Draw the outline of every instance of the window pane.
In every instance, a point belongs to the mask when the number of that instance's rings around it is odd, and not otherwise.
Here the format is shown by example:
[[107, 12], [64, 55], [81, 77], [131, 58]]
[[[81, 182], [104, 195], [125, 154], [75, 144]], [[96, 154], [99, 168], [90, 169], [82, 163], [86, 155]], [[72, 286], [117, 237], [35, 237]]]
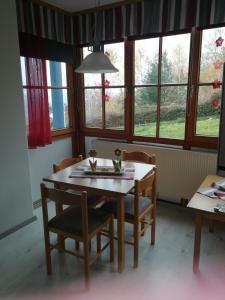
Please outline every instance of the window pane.
[[175, 86], [171, 87], [162, 87], [161, 90], [160, 114], [160, 137], [181, 139], [184, 139], [185, 129], [185, 115], [186, 107], [187, 87], [183, 86]]
[[[101, 74], [89, 73], [85, 73], [84, 76], [84, 86], [101, 86], [102, 84], [101, 78]], [[84, 47], [83, 50], [83, 60], [87, 55], [92, 54], [90, 53], [92, 52], [88, 51], [88, 47]]]
[[105, 79], [109, 81], [109, 85], [111, 86], [120, 85], [124, 85], [124, 43], [117, 43], [113, 44], [105, 45], [104, 48], [105, 53], [108, 55], [111, 62], [119, 71], [120, 72], [112, 73], [106, 73], [105, 75]]
[[225, 37], [225, 29], [224, 27], [222, 28], [217, 28], [213, 29], [203, 30], [202, 39], [201, 61], [200, 70], [200, 82], [211, 82], [217, 79], [218, 80], [222, 80], [222, 74], [223, 64], [225, 56], [225, 51], [224, 42], [222, 47], [216, 47], [216, 40], [220, 37]]
[[162, 58], [162, 62], [161, 81], [163, 83], [188, 83], [189, 54], [190, 50], [190, 34], [179, 34], [181, 35], [169, 36], [163, 38]]
[[135, 41], [135, 85], [149, 84], [153, 84], [157, 83], [158, 77], [158, 66], [159, 44], [159, 38], [154, 38], [150, 39], [146, 39], [144, 40]]
[[219, 132], [220, 107], [221, 95], [221, 89], [217, 89], [215, 90], [210, 86], [200, 86], [199, 88], [198, 99], [197, 121], [196, 128], [196, 134], [198, 135], [209, 136], [218, 136]]
[[101, 128], [102, 128], [102, 93], [101, 89], [85, 89], [84, 96], [85, 94], [85, 109], [86, 127], [94, 128], [92, 127]]
[[106, 96], [110, 97], [105, 102], [105, 119], [106, 125], [105, 123], [106, 128], [117, 129], [119, 130], [124, 129], [124, 89], [122, 88], [113, 88], [111, 89], [106, 89], [105, 92], [105, 96]]
[[20, 57], [21, 68], [22, 82], [23, 85], [26, 85], [26, 77], [25, 62], [25, 58], [24, 57]]
[[48, 89], [49, 107], [50, 120], [51, 124], [51, 129], [56, 130], [69, 127], [69, 121], [68, 104], [68, 100], [67, 89], [57, 90], [59, 89]]
[[135, 116], [134, 120], [135, 124], [134, 133], [135, 135], [146, 136], [156, 136], [156, 132], [157, 110], [157, 88], [155, 87], [144, 87], [142, 88], [135, 88]]
[[48, 86], [55, 87], [66, 87], [67, 85], [66, 65], [66, 63], [59, 62], [53, 61], [46, 61], [47, 75], [47, 82]]

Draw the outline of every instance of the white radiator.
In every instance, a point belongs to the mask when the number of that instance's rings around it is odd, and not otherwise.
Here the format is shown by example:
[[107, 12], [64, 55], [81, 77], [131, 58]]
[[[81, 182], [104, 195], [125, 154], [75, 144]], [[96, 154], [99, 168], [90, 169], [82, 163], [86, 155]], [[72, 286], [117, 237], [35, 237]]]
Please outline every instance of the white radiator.
[[107, 140], [93, 139], [92, 142], [92, 146], [98, 153], [98, 157], [109, 158], [114, 158], [114, 151], [116, 148], [125, 149], [129, 151], [144, 151], [149, 154], [152, 153], [156, 154], [156, 158], [158, 170], [158, 178], [157, 182], [158, 198], [174, 202], [180, 202], [180, 198], [190, 199], [206, 175], [211, 174], [215, 174], [216, 168], [217, 154], [204, 152], [175, 149], [170, 148], [136, 144], [129, 144], [121, 142], [116, 142]]

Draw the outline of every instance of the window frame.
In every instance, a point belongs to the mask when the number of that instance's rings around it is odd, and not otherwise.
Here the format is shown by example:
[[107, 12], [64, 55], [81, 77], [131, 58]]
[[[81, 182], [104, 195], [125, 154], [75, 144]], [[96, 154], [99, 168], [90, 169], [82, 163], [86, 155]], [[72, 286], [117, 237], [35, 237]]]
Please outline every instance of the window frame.
[[[72, 98], [73, 100], [74, 96], [73, 90], [74, 88], [73, 81], [74, 83], [73, 76], [73, 65], [66, 63], [65, 62], [66, 66], [67, 82], [67, 86], [47, 86], [47, 92], [52, 89], [59, 90], [67, 90], [68, 104], [68, 111], [69, 127], [67, 127], [60, 129], [51, 130], [51, 135], [53, 139], [57, 139], [69, 136], [72, 136], [74, 125], [73, 114], [71, 113], [73, 110], [73, 103]], [[25, 89], [32, 88], [36, 89], [41, 88], [37, 86], [29, 87], [26, 85], [22, 84], [23, 91]], [[46, 64], [47, 60], [45, 60]]]
[[[101, 74], [101, 85], [91, 86], [85, 86], [84, 81], [84, 75], [81, 76], [82, 92], [82, 97], [81, 95], [82, 103], [82, 117], [81, 128], [83, 133], [86, 134], [93, 136], [96, 134], [98, 134], [105, 137], [122, 137], [126, 136], [125, 132], [126, 132], [126, 82], [125, 78], [126, 78], [125, 72], [126, 74], [125, 59], [125, 43], [124, 41], [120, 41], [118, 42], [108, 43], [104, 43], [103, 48], [103, 52], [104, 50], [104, 45], [110, 44], [114, 44], [124, 42], [124, 85], [110, 85], [109, 87], [105, 87], [104, 84], [105, 78], [105, 74]], [[107, 89], [112, 89], [114, 88], [120, 88], [124, 89], [124, 129], [105, 128], [106, 121], [105, 104], [104, 98]], [[102, 127], [86, 127], [85, 101], [85, 90], [89, 90], [87, 89], [100, 89], [102, 94]], [[82, 62], [83, 58], [83, 46], [80, 50], [81, 60]]]
[[[199, 81], [200, 72], [201, 46], [202, 32], [204, 29], [191, 28], [193, 29], [189, 31], [158, 36], [160, 40], [159, 44], [161, 44], [159, 48], [161, 52], [160, 57], [162, 57], [162, 40], [164, 36], [175, 35], [186, 33], [190, 33], [190, 46], [189, 69], [188, 82], [184, 84], [158, 84], [148, 84], [145, 86], [157, 86], [157, 89], [163, 86], [187, 86], [186, 110], [185, 121], [185, 130], [184, 139], [178, 139], [162, 137], [139, 136], [134, 134], [134, 89], [140, 85], [135, 85], [134, 78], [134, 74], [135, 70], [134, 65], [134, 59], [135, 53], [134, 48], [135, 40], [146, 39], [146, 37], [140, 38], [135, 37], [135, 39], [131, 40], [125, 39], [124, 42], [124, 56], [125, 96], [124, 102], [125, 106], [124, 116], [125, 120], [125, 126], [124, 130], [118, 130], [94, 128], [89, 128], [85, 126], [84, 85], [84, 80], [83, 75], [81, 80], [82, 86], [81, 90], [82, 108], [82, 116], [80, 126], [80, 133], [84, 136], [122, 139], [128, 142], [143, 142], [173, 146], [179, 146], [185, 149], [189, 150], [193, 147], [201, 148], [214, 149], [217, 147], [218, 137], [196, 135], [198, 95], [198, 86], [202, 84]], [[159, 134], [160, 100], [159, 93], [158, 92], [157, 103], [157, 122], [158, 132]], [[80, 49], [81, 60], [82, 62], [82, 46]], [[225, 26], [215, 26], [212, 28], [219, 28]], [[202, 85], [211, 85], [210, 83]], [[156, 36], [152, 36], [153, 39]]]

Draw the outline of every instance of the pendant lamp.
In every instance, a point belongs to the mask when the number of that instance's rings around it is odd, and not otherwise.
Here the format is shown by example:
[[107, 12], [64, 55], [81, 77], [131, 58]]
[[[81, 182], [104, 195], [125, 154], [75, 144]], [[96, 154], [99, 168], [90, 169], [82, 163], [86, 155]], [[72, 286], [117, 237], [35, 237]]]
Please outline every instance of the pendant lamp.
[[100, 45], [94, 45], [93, 48], [93, 52], [87, 56], [86, 57], [78, 68], [75, 69], [75, 72], [80, 73], [111, 73], [118, 72], [118, 69], [114, 67], [109, 58], [103, 52]]
[[99, 4], [95, 15], [96, 17], [95, 27], [94, 30], [94, 36], [92, 44], [93, 45], [91, 53], [84, 59], [80, 66], [75, 69], [75, 72], [80, 73], [113, 73], [118, 72], [118, 69], [114, 67], [109, 58], [105, 55], [103, 51], [103, 47], [100, 43], [100, 40], [99, 33], [96, 28], [98, 28], [97, 24], [98, 24], [100, 2]]

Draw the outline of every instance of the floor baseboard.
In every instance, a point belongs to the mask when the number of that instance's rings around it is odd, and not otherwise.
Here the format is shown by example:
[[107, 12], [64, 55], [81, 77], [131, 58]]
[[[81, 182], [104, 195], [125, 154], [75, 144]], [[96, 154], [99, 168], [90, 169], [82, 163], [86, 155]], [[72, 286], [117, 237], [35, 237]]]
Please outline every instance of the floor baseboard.
[[11, 228], [0, 234], [0, 240], [13, 233], [25, 226], [37, 220], [37, 218], [38, 217], [34, 216], [17, 225]]

